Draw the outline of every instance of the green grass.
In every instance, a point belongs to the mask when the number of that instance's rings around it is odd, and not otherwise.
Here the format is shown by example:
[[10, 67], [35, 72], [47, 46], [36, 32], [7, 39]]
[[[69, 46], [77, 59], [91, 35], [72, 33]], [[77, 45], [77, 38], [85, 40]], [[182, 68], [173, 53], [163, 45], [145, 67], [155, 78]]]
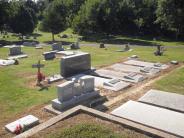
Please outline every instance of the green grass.
[[134, 135], [130, 132], [122, 131], [124, 132], [119, 132], [119, 134], [104, 126], [102, 126], [95, 124], [79, 124], [75, 126], [62, 130], [58, 130], [55, 132], [53, 132], [46, 137], [51, 138], [131, 138], [136, 136]]
[[[86, 43], [90, 43], [88, 42], [96, 43], [100, 43], [102, 42], [112, 44], [126, 44], [128, 43], [138, 45], [146, 45], [146, 46], [158, 44], [164, 46], [184, 46], [184, 41], [178, 41], [166, 38], [157, 38], [156, 42], [155, 40], [154, 42], [153, 37], [147, 36], [142, 37], [128, 36], [121, 35], [107, 36], [100, 34], [93, 34], [95, 35], [91, 35], [83, 36], [86, 38], [81, 42]], [[78, 37], [82, 37], [78, 35], [73, 33], [73, 30], [69, 28], [59, 34], [55, 35], [55, 40], [57, 41], [74, 42], [76, 41]], [[51, 33], [46, 32], [42, 32], [37, 29], [36, 28], [34, 32], [32, 35], [31, 34], [29, 39], [24, 39], [27, 40], [32, 40], [42, 42], [47, 42], [52, 41], [52, 37]], [[22, 41], [17, 37], [14, 35], [16, 34], [8, 33], [5, 38], [2, 37], [4, 36], [0, 34], [0, 40], [11, 41]], [[70, 37], [66, 38], [61, 38], [58, 36], [63, 34], [66, 34]], [[35, 40], [33, 37], [33, 36], [37, 36]], [[7, 37], [8, 35], [8, 39]]]
[[182, 94], [184, 95], [184, 68], [181, 69], [177, 70], [176, 69], [173, 73], [166, 77], [158, 81], [154, 84], [154, 88], [160, 90], [171, 92], [175, 93]]

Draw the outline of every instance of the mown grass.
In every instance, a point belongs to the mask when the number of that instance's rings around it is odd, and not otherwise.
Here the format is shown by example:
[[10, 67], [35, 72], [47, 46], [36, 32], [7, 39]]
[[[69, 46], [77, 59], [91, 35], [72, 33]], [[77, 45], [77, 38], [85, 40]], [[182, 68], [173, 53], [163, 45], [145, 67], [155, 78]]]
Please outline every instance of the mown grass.
[[[46, 137], [51, 138], [132, 138], [137, 136], [133, 135], [130, 131], [123, 131], [118, 133], [114, 131], [113, 131], [109, 128], [105, 127], [107, 126], [102, 126], [98, 124], [95, 124], [85, 123], [83, 124], [79, 124], [70, 128], [62, 129], [64, 130], [57, 130], [56, 132], [52, 133], [48, 136]], [[143, 135], [139, 136], [142, 137], [142, 136]]]
[[[111, 44], [125, 44], [129, 43], [135, 45], [143, 45], [148, 46], [153, 45], [172, 46], [184, 46], [184, 41], [177, 41], [173, 39], [165, 38], [158, 38], [156, 35], [155, 39], [156, 38], [158, 39], [154, 40], [154, 37], [148, 36], [141, 36], [143, 37], [137, 36], [132, 36], [118, 35], [114, 35], [108, 36], [101, 34], [93, 34], [89, 35], [83, 36], [85, 38], [81, 41], [84, 43], [102, 43], [100, 42]], [[83, 37], [77, 34], [74, 34], [72, 29], [69, 28], [64, 31], [60, 33], [55, 35], [55, 40], [58, 41], [71, 42], [75, 42], [78, 38], [79, 37]], [[39, 29], [35, 29], [34, 33], [29, 35], [31, 37], [23, 40], [28, 40], [42, 42], [48, 42], [52, 41], [52, 37], [51, 33], [47, 32], [43, 32], [38, 30]], [[6, 34], [4, 39], [3, 36], [5, 36], [0, 34], [0, 40], [11, 41], [21, 41], [15, 34], [9, 33], [7, 35]], [[58, 36], [62, 36], [64, 34], [68, 35], [68, 38], [62, 38]], [[36, 36], [36, 39], [34, 39], [34, 36]]]

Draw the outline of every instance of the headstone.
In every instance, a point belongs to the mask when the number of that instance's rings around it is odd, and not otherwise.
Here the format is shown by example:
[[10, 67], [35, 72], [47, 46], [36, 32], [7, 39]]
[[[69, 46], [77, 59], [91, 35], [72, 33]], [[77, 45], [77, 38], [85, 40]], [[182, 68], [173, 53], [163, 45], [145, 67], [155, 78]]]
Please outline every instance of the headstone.
[[90, 54], [86, 53], [80, 53], [80, 54], [64, 57], [61, 58], [61, 76], [65, 77], [69, 77], [83, 72], [91, 70], [91, 59]]
[[24, 130], [21, 131], [24, 131], [30, 128], [35, 126], [35, 125], [39, 124], [39, 119], [32, 115], [27, 115], [29, 116], [26, 116], [16, 121], [6, 125], [5, 128], [9, 131], [13, 133], [15, 133], [15, 132], [17, 128], [17, 126], [22, 126], [20, 127]]
[[54, 51], [50, 51], [52, 52], [44, 52], [43, 55], [45, 60], [53, 60], [55, 57], [56, 52]]
[[81, 77], [80, 81], [81, 85], [85, 91], [84, 92], [86, 93], [94, 91], [95, 86], [95, 82], [93, 77], [87, 76], [83, 76], [85, 77]]
[[56, 43], [52, 44], [52, 50], [55, 51], [64, 51], [64, 49], [62, 45], [62, 43]]
[[69, 81], [64, 83], [60, 85], [58, 85], [58, 97], [59, 98], [52, 100], [52, 107], [56, 109], [61, 111], [71, 107], [76, 106], [76, 105], [89, 99], [94, 97], [99, 96], [98, 92], [94, 87], [94, 78], [90, 77], [82, 77], [82, 78], [77, 81], [79, 82]]
[[158, 129], [178, 136], [179, 137], [184, 137], [184, 114], [176, 112], [162, 108], [141, 103], [132, 101], [129, 101], [116, 109], [110, 113], [116, 116], [124, 118], [137, 123], [142, 124], [149, 127]]
[[74, 86], [74, 82], [70, 81], [68, 81], [62, 84], [57, 86], [58, 96], [59, 101], [63, 102], [66, 101], [67, 101], [73, 98], [73, 92]]
[[35, 42], [24, 42], [23, 45], [26, 46], [36, 46], [38, 44]]
[[157, 50], [154, 52], [155, 56], [162, 56], [164, 51], [163, 52], [163, 48], [159, 45], [157, 46]]
[[21, 52], [21, 47], [17, 46], [15, 46], [10, 48], [9, 47], [10, 53], [9, 55], [12, 56], [24, 54]]
[[104, 88], [109, 89], [115, 91], [119, 91], [126, 88], [130, 86], [130, 83], [124, 82], [118, 79], [112, 79], [112, 80], [105, 82], [104, 83]]
[[105, 44], [104, 43], [100, 43], [100, 48], [105, 48]]
[[76, 43], [71, 44], [70, 48], [73, 49], [80, 49], [79, 42], [79, 38]]
[[181, 112], [183, 112], [184, 114], [184, 95], [174, 94], [176, 93], [167, 92], [156, 90], [151, 90], [147, 92], [144, 96], [139, 99], [139, 102], [143, 102], [144, 103], [153, 105], [165, 108], [176, 111]]

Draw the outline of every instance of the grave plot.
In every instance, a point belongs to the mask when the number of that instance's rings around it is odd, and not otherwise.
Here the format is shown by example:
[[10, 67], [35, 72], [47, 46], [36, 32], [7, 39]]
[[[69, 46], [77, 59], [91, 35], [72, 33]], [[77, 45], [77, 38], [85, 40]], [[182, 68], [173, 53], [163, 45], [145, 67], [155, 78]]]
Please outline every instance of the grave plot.
[[160, 130], [173, 134], [180, 137], [184, 137], [184, 114], [161, 108], [149, 105], [146, 104], [133, 101], [129, 101], [116, 109], [110, 113], [112, 114], [119, 117], [141, 124]]
[[145, 80], [147, 77], [137, 73], [131, 73], [119, 72], [111, 70], [104, 69], [100, 69], [95, 71], [95, 75], [103, 77], [112, 78], [112, 79], [114, 78], [119, 79], [123, 81], [135, 83], [137, 83]]
[[124, 64], [132, 65], [142, 67], [152, 67], [158, 69], [167, 69], [169, 66], [165, 64], [157, 63], [146, 62], [142, 61], [134, 60], [127, 60], [129, 61], [125, 61]]
[[160, 70], [159, 69], [155, 69], [150, 67], [140, 67], [134, 66], [123, 64], [115, 64], [111, 66], [108, 68], [112, 69], [116, 71], [120, 71], [130, 73], [131, 72], [135, 73], [139, 73], [151, 75], [155, 75], [155, 74], [160, 72]]
[[147, 92], [144, 96], [139, 99], [139, 102], [143, 102], [144, 103], [153, 105], [165, 108], [176, 111], [184, 113], [184, 96], [182, 95], [177, 94], [173, 93], [166, 92], [157, 90], [151, 90]]
[[75, 81], [78, 81], [80, 78], [85, 76], [94, 78], [95, 83], [95, 87], [100, 87], [106, 89], [108, 89], [114, 91], [119, 91], [131, 86], [130, 83], [124, 82], [118, 79], [110, 79], [99, 77], [88, 75], [83, 74], [79, 74], [79, 75], [74, 76], [68, 79]]

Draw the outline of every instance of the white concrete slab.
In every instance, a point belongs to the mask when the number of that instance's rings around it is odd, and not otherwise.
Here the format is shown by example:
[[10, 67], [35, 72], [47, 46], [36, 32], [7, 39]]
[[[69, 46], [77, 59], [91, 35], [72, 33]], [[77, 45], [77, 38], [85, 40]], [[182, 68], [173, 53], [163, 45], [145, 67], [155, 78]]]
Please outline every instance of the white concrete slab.
[[103, 77], [112, 78], [112, 79], [114, 78], [119, 79], [123, 81], [129, 82], [136, 83], [140, 82], [146, 79], [147, 77], [140, 74], [138, 74], [134, 75], [131, 79], [127, 77], [129, 74], [129, 73], [115, 71], [111, 70], [103, 69], [98, 69], [100, 70], [96, 70], [95, 73], [95, 74]]
[[129, 65], [124, 64], [121, 63], [115, 64], [109, 67], [116, 71], [120, 71], [129, 73], [133, 72], [134, 73], [138, 73], [150, 75], [156, 75], [154, 74], [161, 72], [159, 71], [161, 70], [150, 67], [141, 67]]
[[153, 67], [159, 69], [166, 69], [170, 66], [169, 65], [163, 64], [160, 65], [162, 66], [157, 66], [158, 63], [154, 63], [141, 61], [137, 60], [129, 60], [124, 62], [125, 64], [137, 66], [142, 67]]
[[13, 60], [6, 60], [0, 59], [0, 66], [5, 66], [12, 65], [16, 62]]
[[39, 119], [32, 115], [27, 115], [29, 116], [26, 116], [18, 120], [16, 120], [16, 121], [6, 125], [5, 128], [9, 131], [13, 133], [15, 132], [17, 126], [20, 125], [25, 129], [31, 128], [32, 127], [38, 124], [39, 124]]
[[167, 92], [156, 90], [151, 90], [147, 92], [144, 96], [139, 99], [139, 102], [141, 102], [149, 104], [158, 106], [172, 110], [182, 112], [184, 113], [184, 95], [174, 94], [176, 93]]
[[139, 123], [140, 123], [144, 125], [170, 133], [177, 135], [177, 136], [184, 137], [184, 114], [161, 108], [145, 104], [133, 101], [129, 101], [111, 112], [111, 114]]
[[26, 58], [29, 56], [25, 54], [20, 55], [12, 56], [8, 57], [9, 60], [15, 59]]

